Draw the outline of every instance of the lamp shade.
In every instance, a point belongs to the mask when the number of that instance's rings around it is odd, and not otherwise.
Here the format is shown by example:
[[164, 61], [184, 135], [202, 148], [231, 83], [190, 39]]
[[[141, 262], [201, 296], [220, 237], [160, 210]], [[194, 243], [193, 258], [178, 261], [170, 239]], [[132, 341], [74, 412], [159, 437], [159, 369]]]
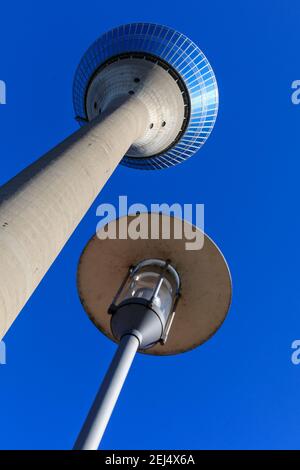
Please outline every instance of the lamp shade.
[[[107, 311], [130, 266], [134, 266], [144, 259], [152, 259], [171, 260], [172, 265], [180, 275], [181, 287], [181, 296], [177, 306], [174, 321], [165, 344], [158, 343], [149, 349], [142, 351], [148, 354], [163, 355], [177, 354], [195, 348], [210, 338], [220, 327], [227, 315], [231, 301], [231, 276], [226, 262], [220, 250], [210, 238], [199, 229], [193, 226], [188, 222], [162, 214], [157, 214], [161, 227], [166, 223], [170, 223], [170, 237], [166, 240], [161, 232], [156, 239], [151, 239], [151, 214], [143, 213], [138, 216], [140, 223], [148, 224], [148, 238], [126, 239], [117, 237], [113, 239], [99, 239], [97, 234], [90, 239], [80, 257], [77, 275], [77, 286], [80, 299], [85, 310], [92, 321], [105, 335], [116, 341], [111, 329], [110, 316]], [[202, 248], [198, 250], [186, 250], [186, 242], [191, 241], [184, 234], [191, 233], [191, 229], [197, 234], [204, 237], [204, 242]], [[128, 225], [135, 220], [137, 216], [125, 216], [110, 223], [101, 230], [102, 233], [107, 232], [110, 224], [115, 224], [118, 234], [120, 226]], [[178, 229], [182, 229], [183, 238], [175, 238], [174, 232], [178, 233]]]

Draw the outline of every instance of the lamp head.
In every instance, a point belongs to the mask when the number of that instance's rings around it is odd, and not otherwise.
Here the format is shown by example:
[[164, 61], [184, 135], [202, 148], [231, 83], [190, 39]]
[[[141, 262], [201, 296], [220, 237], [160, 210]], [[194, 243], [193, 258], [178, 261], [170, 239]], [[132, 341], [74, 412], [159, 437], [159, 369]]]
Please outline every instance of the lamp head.
[[[129, 215], [110, 222], [89, 240], [80, 257], [77, 275], [77, 286], [80, 299], [85, 310], [95, 326], [111, 339], [117, 342], [129, 330], [141, 331], [139, 352], [157, 355], [169, 355], [184, 352], [197, 347], [212, 336], [222, 324], [228, 312], [231, 300], [231, 278], [227, 264], [221, 252], [211, 239], [197, 228], [185, 221], [163, 214], [156, 214], [159, 228], [156, 238], [150, 238], [153, 231], [153, 213], [142, 213], [137, 216]], [[134, 239], [123, 236], [137, 217], [139, 222], [145, 229], [144, 237]], [[192, 232], [204, 237], [203, 248], [196, 250], [186, 250], [186, 242], [191, 240], [190, 236]], [[107, 237], [108, 233], [118, 234], [112, 238]], [[165, 237], [167, 226], [169, 237]], [[181, 233], [182, 237], [175, 236]]]
[[125, 335], [130, 333], [138, 336], [140, 343], [140, 348], [144, 350], [159, 342], [165, 343], [175, 314], [175, 310], [180, 294], [180, 280], [179, 275], [169, 260], [152, 259], [148, 259], [140, 262], [130, 268], [117, 293], [108, 311], [112, 314], [111, 321], [111, 331], [118, 342]]

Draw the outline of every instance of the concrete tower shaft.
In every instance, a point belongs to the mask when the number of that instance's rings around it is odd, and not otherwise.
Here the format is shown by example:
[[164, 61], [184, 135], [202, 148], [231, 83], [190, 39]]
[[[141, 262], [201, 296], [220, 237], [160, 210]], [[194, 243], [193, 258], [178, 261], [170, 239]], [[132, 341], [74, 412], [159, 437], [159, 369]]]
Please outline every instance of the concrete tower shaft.
[[143, 95], [119, 95], [114, 97], [103, 112], [36, 162], [24, 170], [0, 189], [0, 257], [1, 261], [0, 278], [0, 338], [2, 338], [61, 250], [128, 149], [147, 134], [156, 109], [160, 112], [160, 94], [164, 92], [164, 99], [174, 103], [182, 115], [183, 102], [181, 94], [177, 87], [164, 86], [164, 78], [168, 76], [167, 72], [158, 73], [154, 67], [152, 75], [149, 79], [150, 89], [144, 88]]

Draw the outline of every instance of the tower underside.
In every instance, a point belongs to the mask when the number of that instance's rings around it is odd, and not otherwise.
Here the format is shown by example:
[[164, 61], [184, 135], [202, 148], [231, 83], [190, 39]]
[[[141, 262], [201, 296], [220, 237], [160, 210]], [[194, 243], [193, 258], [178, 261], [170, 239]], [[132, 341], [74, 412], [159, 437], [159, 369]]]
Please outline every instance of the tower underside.
[[127, 152], [126, 155], [132, 158], [139, 158], [152, 157], [163, 154], [179, 140], [186, 129], [190, 115], [189, 96], [183, 81], [172, 67], [150, 54], [122, 54], [111, 59], [101, 66], [94, 74], [87, 89], [85, 106], [87, 119], [92, 120], [100, 114], [105, 112], [116, 103], [128, 99], [128, 96], [134, 97], [142, 102], [147, 108], [149, 120], [145, 131], [133, 144]]
[[[162, 112], [158, 112], [155, 105], [152, 111], [152, 131], [126, 153], [121, 163], [134, 168], [151, 170], [166, 168], [180, 163], [196, 153], [204, 144], [212, 131], [217, 116], [218, 106], [218, 88], [214, 73], [206, 57], [196, 44], [184, 35], [166, 26], [148, 23], [133, 23], [120, 26], [104, 34], [90, 46], [84, 55], [76, 71], [73, 88], [73, 99], [75, 114], [81, 125], [85, 125], [93, 113], [93, 109], [87, 109], [87, 98], [92, 82], [99, 79], [101, 83], [109, 93], [118, 93], [122, 87], [122, 93], [135, 92], [143, 95], [143, 81], [131, 82], [135, 79], [140, 79], [139, 72], [143, 78], [144, 68], [149, 70], [151, 61], [157, 68], [165, 69], [176, 82], [182, 93], [185, 108], [183, 121], [175, 123], [173, 115], [170, 120], [168, 112], [165, 120], [167, 127], [163, 133], [160, 126], [164, 119], [163, 115], [166, 111], [164, 96], [158, 94], [158, 98], [162, 98], [160, 102]], [[116, 88], [108, 90], [106, 78], [113, 75], [112, 84], [116, 84]], [[133, 76], [129, 70], [132, 65], [138, 75]], [[119, 67], [123, 70], [124, 75], [116, 74]], [[123, 77], [126, 81], [126, 85], [119, 85]], [[123, 60], [128, 66], [120, 65]], [[102, 98], [96, 106], [101, 106]], [[104, 98], [103, 106], [107, 105]], [[154, 146], [150, 145], [152, 139]], [[99, 87], [99, 97], [101, 92]]]

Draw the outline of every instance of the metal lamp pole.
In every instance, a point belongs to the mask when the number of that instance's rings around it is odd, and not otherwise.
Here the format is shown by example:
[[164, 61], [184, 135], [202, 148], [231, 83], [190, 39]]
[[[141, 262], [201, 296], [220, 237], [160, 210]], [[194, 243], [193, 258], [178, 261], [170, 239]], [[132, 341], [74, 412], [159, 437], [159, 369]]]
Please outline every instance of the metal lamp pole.
[[108, 423], [134, 358], [140, 343], [138, 337], [132, 334], [127, 334], [122, 337], [117, 350], [96, 396], [92, 406], [84, 424], [74, 445], [74, 450], [97, 450]]
[[108, 311], [111, 315], [111, 330], [115, 338], [120, 343], [80, 433], [74, 445], [74, 450], [97, 450], [136, 353], [138, 349], [144, 350], [151, 347], [159, 342], [165, 342], [171, 325], [171, 321], [174, 317], [174, 310], [179, 297], [180, 285], [180, 279], [178, 273], [170, 264], [169, 260], [164, 261], [159, 259], [148, 259], [142, 261], [135, 266], [131, 266], [111, 304]]

